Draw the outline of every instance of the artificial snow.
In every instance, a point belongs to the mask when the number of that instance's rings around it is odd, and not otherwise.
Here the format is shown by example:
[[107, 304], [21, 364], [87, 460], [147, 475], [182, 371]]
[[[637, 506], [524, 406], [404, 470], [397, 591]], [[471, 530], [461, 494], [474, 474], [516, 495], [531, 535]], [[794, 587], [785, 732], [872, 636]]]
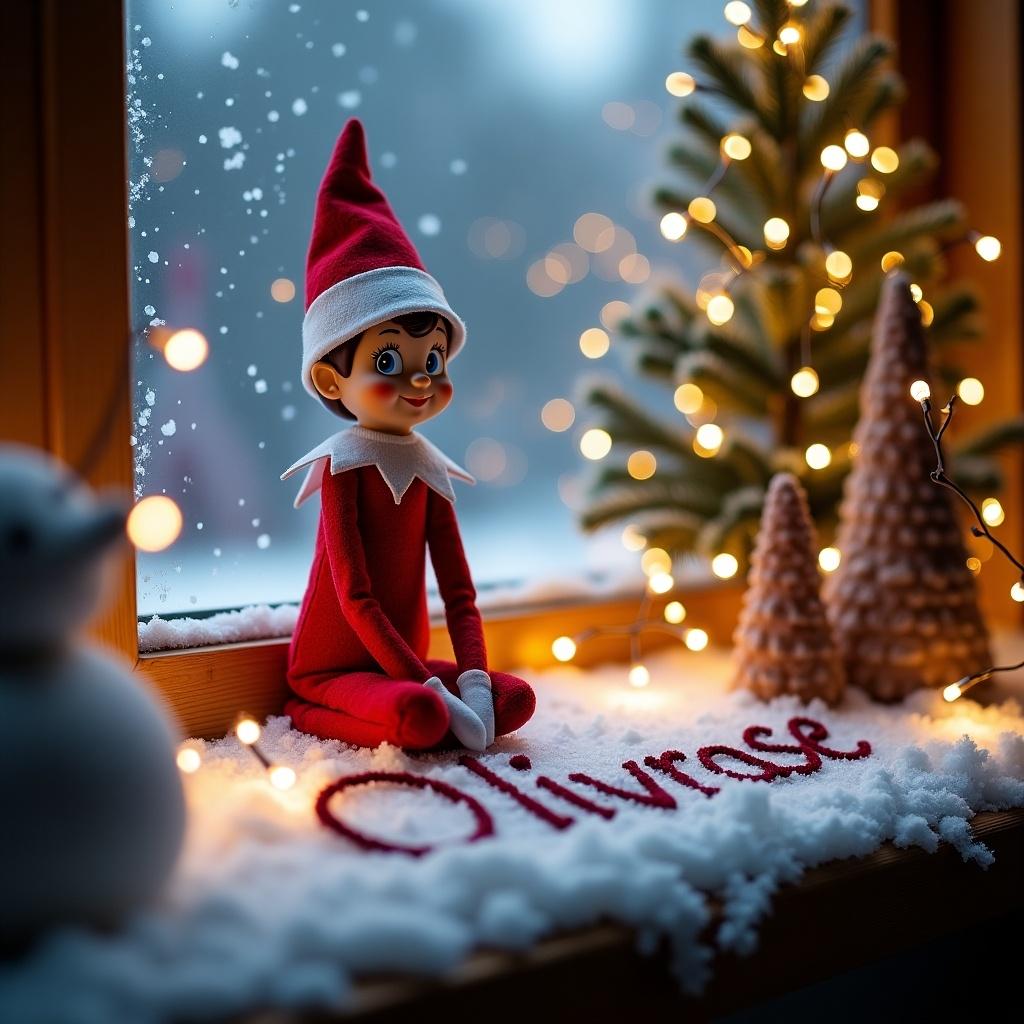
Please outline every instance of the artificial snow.
[[[410, 756], [388, 745], [368, 751], [291, 732], [285, 717], [268, 721], [260, 746], [271, 759], [295, 769], [299, 783], [287, 793], [274, 790], [256, 759], [233, 738], [202, 744], [203, 767], [185, 780], [191, 820], [183, 858], [162, 904], [109, 935], [69, 929], [53, 933], [23, 960], [0, 967], [0, 1019], [141, 1023], [226, 1016], [267, 1007], [349, 1006], [357, 978], [370, 974], [443, 975], [481, 946], [521, 951], [547, 935], [612, 919], [635, 928], [641, 949], [667, 937], [683, 987], [697, 991], [710, 975], [713, 945], [746, 953], [756, 947], [758, 923], [771, 911], [772, 893], [810, 867], [837, 858], [865, 855], [887, 840], [932, 851], [942, 840], [962, 853], [964, 873], [984, 869], [992, 854], [970, 834], [969, 819], [978, 811], [1024, 805], [1024, 717], [1016, 704], [985, 708], [965, 699], [947, 705], [936, 692], [919, 692], [897, 706], [880, 706], [854, 690], [837, 710], [784, 697], [765, 706], [744, 693], [726, 693], [727, 665], [721, 654], [675, 651], [650, 659], [652, 683], [640, 691], [626, 685], [624, 667], [527, 673], [538, 691], [538, 714], [518, 735], [500, 739], [479, 761], [575, 824], [559, 832], [458, 763], [458, 753]], [[695, 754], [706, 743], [744, 747], [740, 736], [749, 724], [768, 726], [782, 743], [793, 715], [809, 715], [829, 728], [825, 746], [850, 751], [867, 739], [873, 753], [858, 761], [824, 760], [821, 771], [767, 783], [735, 780], [706, 771]], [[319, 824], [312, 807], [319, 790], [341, 776], [369, 771], [411, 772], [447, 783], [481, 802], [493, 817], [496, 835], [470, 845], [462, 840], [473, 828], [467, 808], [426, 792], [389, 784], [356, 787], [332, 798], [331, 812], [377, 839], [438, 845], [425, 857], [363, 852]], [[711, 798], [650, 772], [677, 803], [675, 810], [638, 806], [568, 781], [577, 770], [633, 791], [639, 787], [619, 765], [670, 749], [688, 753], [681, 769], [721, 791]], [[616, 812], [611, 821], [591, 816], [535, 785], [541, 773]], [[711, 899], [722, 909], [716, 934], [707, 937]], [[533, 767], [515, 771], [509, 759], [525, 753]], [[802, 763], [792, 755], [768, 754], [777, 763]]]
[[294, 630], [299, 610], [297, 605], [287, 604], [278, 606], [256, 605], [235, 611], [221, 612], [202, 619], [188, 618], [163, 619], [157, 615], [138, 624], [138, 645], [140, 653], [149, 653], [161, 650], [191, 648], [210, 645], [289, 637]]
[[230, 149], [242, 142], [242, 134], [238, 129], [232, 126], [226, 126], [218, 129], [218, 134], [221, 146], [226, 149]]

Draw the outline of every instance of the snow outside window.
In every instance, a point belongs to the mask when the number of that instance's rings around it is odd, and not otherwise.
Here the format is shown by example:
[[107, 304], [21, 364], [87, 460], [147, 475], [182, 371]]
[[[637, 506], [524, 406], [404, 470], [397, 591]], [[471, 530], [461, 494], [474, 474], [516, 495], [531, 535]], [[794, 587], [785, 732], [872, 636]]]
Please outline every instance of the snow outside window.
[[[578, 448], [588, 413], [575, 399], [581, 379], [592, 372], [620, 376], [626, 364], [615, 348], [591, 360], [581, 350], [581, 334], [611, 321], [653, 283], [662, 271], [676, 272], [688, 254], [660, 237], [649, 197], [654, 183], [669, 177], [662, 161], [676, 106], [663, 81], [679, 65], [681, 43], [699, 29], [724, 30], [719, 4], [661, 0], [443, 0], [356, 4], [327, 0], [298, 3], [240, 0], [128, 0], [131, 303], [137, 333], [133, 438], [137, 495], [167, 493], [184, 512], [184, 530], [178, 542], [161, 554], [138, 553], [139, 616], [186, 614], [300, 600], [307, 577], [319, 503], [291, 508], [298, 481], [280, 482], [281, 471], [343, 423], [306, 395], [299, 381], [304, 264], [315, 191], [337, 134], [348, 117], [359, 116], [366, 125], [375, 174], [430, 269], [468, 325], [468, 345], [453, 365], [455, 402], [423, 432], [480, 480], [474, 489], [457, 484], [459, 516], [481, 596], [586, 587], [638, 570], [615, 534], [584, 538], [575, 522], [586, 468]], [[171, 368], [170, 332], [196, 328], [209, 342], [208, 358], [191, 372]], [[591, 355], [604, 349], [601, 335], [590, 334]]]

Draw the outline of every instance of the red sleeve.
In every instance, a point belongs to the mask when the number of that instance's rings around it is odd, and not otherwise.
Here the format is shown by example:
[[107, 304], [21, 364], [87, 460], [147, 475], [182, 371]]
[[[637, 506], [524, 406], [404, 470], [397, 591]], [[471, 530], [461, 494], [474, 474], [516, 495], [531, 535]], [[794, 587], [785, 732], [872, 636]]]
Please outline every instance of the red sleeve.
[[354, 471], [332, 475], [325, 466], [321, 497], [321, 508], [327, 553], [334, 587], [343, 614], [362, 643], [388, 676], [396, 680], [424, 681], [431, 675], [383, 611], [372, 593], [358, 524], [358, 477]]
[[428, 541], [431, 559], [445, 608], [448, 629], [460, 672], [475, 669], [487, 670], [487, 658], [481, 618], [476, 605], [476, 593], [464, 552], [454, 508], [450, 501], [430, 489], [428, 497]]

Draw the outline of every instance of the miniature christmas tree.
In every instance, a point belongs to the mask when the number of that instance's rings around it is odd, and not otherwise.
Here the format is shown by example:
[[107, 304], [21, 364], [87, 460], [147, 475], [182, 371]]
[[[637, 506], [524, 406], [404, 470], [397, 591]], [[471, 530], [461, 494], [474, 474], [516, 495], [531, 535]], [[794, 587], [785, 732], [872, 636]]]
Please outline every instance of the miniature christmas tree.
[[[885, 270], [901, 264], [923, 290], [921, 306], [935, 350], [941, 354], [940, 377], [951, 386], [965, 375], [948, 356], [951, 345], [978, 336], [977, 299], [970, 286], [948, 280], [944, 250], [954, 243], [972, 243], [983, 261], [999, 257], [999, 241], [972, 229], [961, 204], [949, 198], [917, 205], [900, 202], [935, 173], [936, 155], [919, 139], [889, 146], [879, 119], [904, 99], [904, 85], [889, 64], [893, 46], [871, 34], [841, 44], [853, 12], [840, 4], [753, 0], [724, 7], [734, 35], [729, 41], [698, 35], [686, 48], [683, 69], [668, 76], [667, 90], [680, 99], [679, 119], [687, 134], [667, 150], [679, 183], [656, 192], [663, 237], [670, 242], [704, 247], [714, 260], [695, 288], [665, 287], [651, 301], [634, 303], [630, 317], [612, 326], [634, 356], [637, 373], [671, 388], [679, 415], [658, 417], [646, 390], [633, 397], [618, 381], [595, 383], [586, 392], [595, 425], [606, 430], [615, 446], [596, 471], [582, 523], [587, 530], [618, 522], [671, 555], [732, 553], [742, 568], [756, 532], [767, 482], [780, 469], [799, 475], [820, 531], [830, 537], [849, 464], [848, 445], [857, 414], [857, 391], [867, 362], [871, 323]], [[998, 491], [1001, 477], [992, 452], [1024, 435], [1017, 422], [970, 441], [972, 459], [958, 462], [959, 481], [971, 491]], [[638, 449], [656, 455], [657, 473], [631, 474], [628, 456]]]
[[920, 406], [911, 396], [911, 384], [928, 380], [927, 348], [919, 310], [905, 274], [895, 273], [885, 283], [875, 323], [871, 357], [861, 391], [861, 417], [854, 435], [855, 460], [844, 490], [837, 544], [842, 554], [841, 565], [825, 586], [829, 612], [849, 681], [886, 700], [899, 699], [918, 687], [943, 686], [991, 663], [987, 632], [982, 619], [960, 527], [947, 492], [933, 485], [928, 474], [935, 465], [935, 452], [927, 432], [922, 428]]
[[819, 589], [816, 537], [804, 490], [794, 475], [783, 472], [773, 477], [768, 487], [754, 551], [750, 579], [734, 640], [736, 671], [732, 686], [746, 688], [764, 700], [791, 693], [806, 702], [818, 697], [834, 705], [842, 695], [844, 684], [842, 665], [834, 644]]

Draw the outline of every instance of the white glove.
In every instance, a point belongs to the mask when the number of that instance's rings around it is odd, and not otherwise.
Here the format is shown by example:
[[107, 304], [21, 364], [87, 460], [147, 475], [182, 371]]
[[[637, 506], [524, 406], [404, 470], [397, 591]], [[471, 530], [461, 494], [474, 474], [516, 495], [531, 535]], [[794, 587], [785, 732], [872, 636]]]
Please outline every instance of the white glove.
[[485, 671], [477, 669], [464, 671], [458, 678], [457, 683], [463, 701], [477, 716], [484, 725], [486, 746], [488, 747], [493, 743], [495, 736], [495, 723], [491, 679]]
[[451, 731], [466, 748], [478, 752], [483, 751], [487, 746], [485, 726], [474, 710], [448, 690], [437, 676], [433, 676], [426, 680], [423, 685], [435, 691], [442, 699], [449, 713]]

